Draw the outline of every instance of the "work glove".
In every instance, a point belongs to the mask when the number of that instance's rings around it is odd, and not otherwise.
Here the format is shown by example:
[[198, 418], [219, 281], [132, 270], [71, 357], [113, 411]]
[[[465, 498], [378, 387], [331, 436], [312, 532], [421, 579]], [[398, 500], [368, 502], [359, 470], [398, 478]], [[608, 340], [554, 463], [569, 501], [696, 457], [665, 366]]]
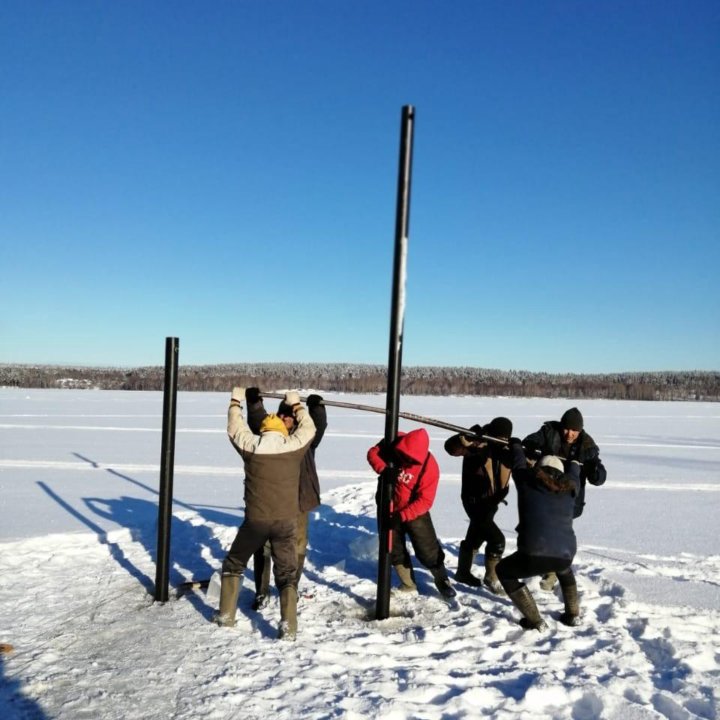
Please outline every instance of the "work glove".
[[584, 461], [582, 468], [582, 473], [587, 480], [589, 482], [594, 485], [602, 485], [605, 481], [607, 474], [606, 470], [599, 458]]
[[289, 391], [285, 393], [284, 402], [295, 410], [295, 406], [302, 404], [300, 398], [298, 391]]
[[381, 476], [384, 482], [390, 482], [393, 486], [397, 483], [397, 479], [399, 474], [399, 467], [392, 467], [388, 465], [382, 470]]
[[310, 410], [318, 406], [323, 404], [323, 399], [321, 395], [316, 394], [312, 394], [307, 397], [307, 405]]
[[231, 396], [231, 400], [236, 401], [241, 404], [245, 397], [246, 392], [244, 387], [237, 386], [233, 388]]
[[479, 439], [474, 439], [470, 437], [461, 434], [459, 437], [459, 441], [462, 446], [466, 448], [477, 448], [481, 442]]
[[262, 396], [259, 388], [255, 387], [250, 387], [245, 390], [245, 397], [249, 405], [262, 401]]

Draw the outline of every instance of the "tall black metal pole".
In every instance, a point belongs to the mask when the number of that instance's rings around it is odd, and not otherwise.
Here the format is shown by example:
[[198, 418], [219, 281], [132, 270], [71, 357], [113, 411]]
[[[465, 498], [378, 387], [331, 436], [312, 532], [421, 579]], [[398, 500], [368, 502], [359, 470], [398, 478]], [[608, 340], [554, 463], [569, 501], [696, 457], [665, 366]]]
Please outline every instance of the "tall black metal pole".
[[[405, 294], [412, 160], [413, 134], [415, 115], [414, 107], [409, 105], [402, 108], [401, 132], [397, 196], [391, 318], [390, 327], [385, 431], [384, 438], [388, 446], [396, 439], [398, 428], [405, 302]], [[378, 512], [379, 534], [379, 557], [376, 608], [376, 619], [385, 619], [389, 616], [391, 563], [390, 558], [392, 536], [390, 532], [393, 490], [395, 477], [393, 462], [379, 478], [379, 503]]]
[[178, 338], [168, 337], [166, 343], [164, 392], [160, 482], [158, 513], [157, 557], [156, 564], [155, 600], [159, 602], [167, 602], [169, 593], [169, 566], [171, 523], [171, 514], [173, 498], [173, 483], [175, 438], [179, 343]]

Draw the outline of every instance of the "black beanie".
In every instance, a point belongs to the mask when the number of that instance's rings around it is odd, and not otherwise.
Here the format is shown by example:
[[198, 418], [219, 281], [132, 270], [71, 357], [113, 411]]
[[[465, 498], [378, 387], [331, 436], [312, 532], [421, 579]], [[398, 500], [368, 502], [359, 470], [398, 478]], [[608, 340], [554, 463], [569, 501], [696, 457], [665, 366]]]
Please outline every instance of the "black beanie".
[[573, 430], [578, 432], [583, 430], [583, 417], [581, 413], [577, 408], [573, 407], [564, 413], [561, 418], [561, 424], [563, 429]]
[[496, 417], [484, 427], [483, 434], [498, 438], [509, 439], [512, 435], [512, 423], [508, 418], [502, 417]]
[[283, 401], [281, 401], [278, 408], [277, 415], [282, 416], [294, 417], [294, 413], [292, 407]]

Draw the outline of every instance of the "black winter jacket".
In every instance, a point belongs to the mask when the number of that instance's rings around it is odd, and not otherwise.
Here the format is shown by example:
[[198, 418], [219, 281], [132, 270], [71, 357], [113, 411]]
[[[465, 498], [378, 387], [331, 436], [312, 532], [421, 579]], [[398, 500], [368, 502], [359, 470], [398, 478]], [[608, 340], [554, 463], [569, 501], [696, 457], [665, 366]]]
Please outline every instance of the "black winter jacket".
[[591, 436], [583, 430], [573, 444], [563, 443], [562, 427], [559, 421], [549, 421], [544, 423], [538, 431], [527, 436], [522, 442], [527, 456], [532, 460], [537, 460], [546, 455], [556, 455], [567, 461], [575, 460], [581, 464], [580, 473], [580, 486], [575, 501], [575, 518], [579, 517], [583, 513], [586, 481], [598, 487], [606, 482], [607, 472], [599, 457], [599, 449]]
[[[468, 447], [463, 445], [459, 434], [450, 437], [444, 444], [445, 451], [452, 456], [462, 456], [461, 498], [465, 505], [496, 507], [508, 495], [510, 474], [510, 458], [507, 448], [500, 445], [486, 442], [479, 442]], [[480, 435], [484, 429], [477, 424], [469, 428]]]
[[573, 520], [575, 497], [579, 487], [579, 465], [573, 461], [565, 472], [559, 477], [550, 474], [558, 471], [528, 467], [524, 451], [519, 442], [511, 444], [512, 464], [512, 476], [517, 489], [519, 523], [517, 527], [517, 550], [527, 555], [567, 559], [572, 561], [577, 549], [576, 539], [573, 529]]

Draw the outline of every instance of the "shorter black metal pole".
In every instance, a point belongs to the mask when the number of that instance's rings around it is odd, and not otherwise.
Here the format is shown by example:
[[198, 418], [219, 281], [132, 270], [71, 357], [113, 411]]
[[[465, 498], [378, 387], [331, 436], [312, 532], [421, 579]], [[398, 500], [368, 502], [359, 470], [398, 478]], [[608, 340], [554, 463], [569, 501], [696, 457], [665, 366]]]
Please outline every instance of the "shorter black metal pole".
[[167, 337], [166, 342], [164, 395], [159, 501], [155, 593], [155, 601], [166, 602], [169, 596], [169, 565], [173, 487], [174, 457], [178, 371], [179, 338]]

